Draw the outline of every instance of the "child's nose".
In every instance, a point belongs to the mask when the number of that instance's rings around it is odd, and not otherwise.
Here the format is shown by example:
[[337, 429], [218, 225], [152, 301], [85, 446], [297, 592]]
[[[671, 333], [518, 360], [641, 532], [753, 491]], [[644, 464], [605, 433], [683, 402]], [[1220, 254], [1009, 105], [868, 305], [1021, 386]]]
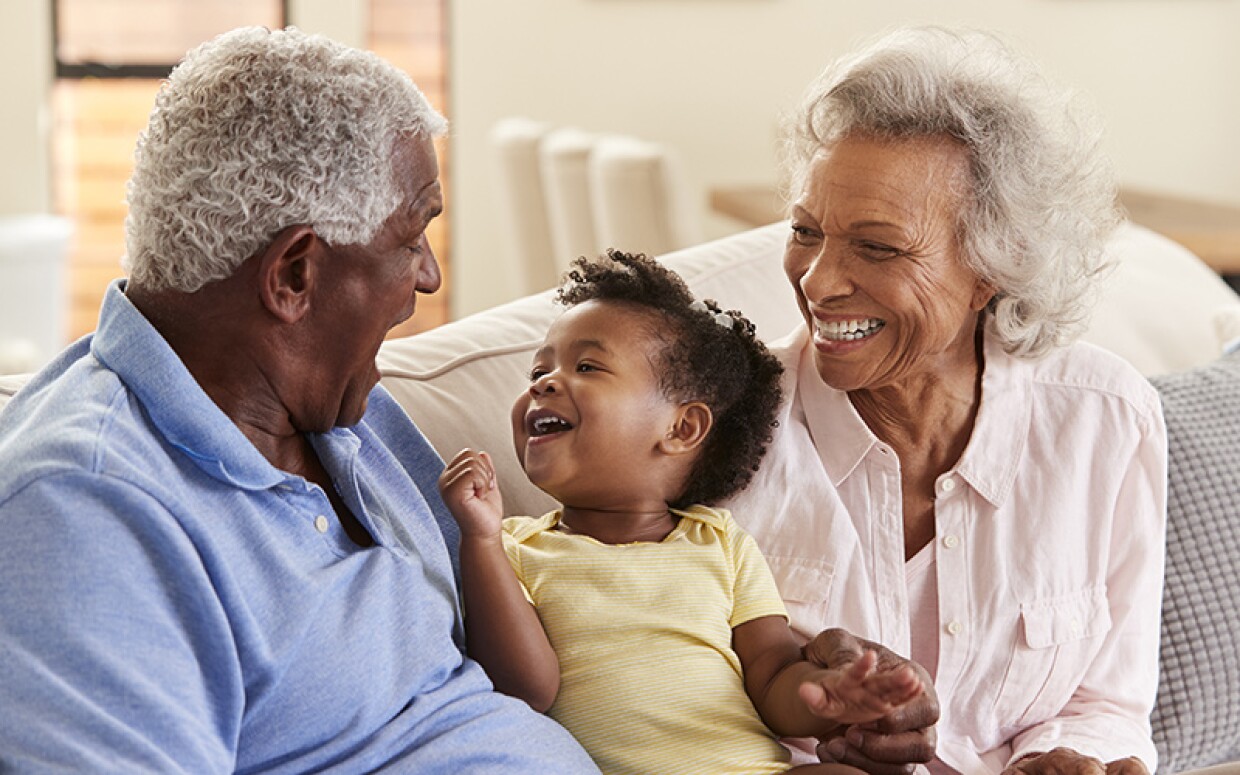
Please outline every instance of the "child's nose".
[[553, 393], [557, 391], [556, 382], [553, 373], [549, 372], [540, 376], [532, 382], [530, 390], [533, 395], [538, 396], [548, 393]]

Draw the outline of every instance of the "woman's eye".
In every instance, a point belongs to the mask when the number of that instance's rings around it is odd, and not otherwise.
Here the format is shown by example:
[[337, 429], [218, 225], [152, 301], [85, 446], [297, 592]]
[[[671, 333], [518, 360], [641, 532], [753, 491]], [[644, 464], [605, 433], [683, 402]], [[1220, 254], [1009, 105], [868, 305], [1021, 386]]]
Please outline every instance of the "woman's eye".
[[891, 258], [901, 254], [898, 249], [881, 243], [863, 242], [857, 245], [859, 252], [866, 257], [871, 259], [880, 260]]
[[800, 244], [808, 244], [816, 239], [816, 233], [808, 227], [796, 224], [792, 224], [791, 228], [793, 240]]

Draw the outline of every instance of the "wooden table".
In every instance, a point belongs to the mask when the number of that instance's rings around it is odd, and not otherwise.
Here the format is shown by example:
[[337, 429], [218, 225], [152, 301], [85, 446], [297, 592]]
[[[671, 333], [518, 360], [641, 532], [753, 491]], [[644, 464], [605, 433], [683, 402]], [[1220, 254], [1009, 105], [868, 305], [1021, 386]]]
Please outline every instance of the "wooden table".
[[[1127, 212], [1130, 220], [1161, 234], [1185, 246], [1221, 275], [1240, 275], [1240, 207], [1230, 206], [1127, 188], [1119, 191], [1119, 203]], [[772, 186], [750, 186], [717, 187], [710, 191], [710, 205], [714, 210], [751, 226], [763, 225], [785, 218], [784, 202]]]

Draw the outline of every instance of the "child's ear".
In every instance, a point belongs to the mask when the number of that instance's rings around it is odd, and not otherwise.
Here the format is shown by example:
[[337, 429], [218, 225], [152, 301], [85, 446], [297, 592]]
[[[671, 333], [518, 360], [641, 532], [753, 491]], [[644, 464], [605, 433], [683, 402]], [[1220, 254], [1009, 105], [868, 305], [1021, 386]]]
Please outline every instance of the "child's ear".
[[713, 424], [713, 416], [708, 406], [701, 402], [689, 402], [679, 406], [672, 426], [659, 445], [660, 450], [666, 454], [675, 455], [694, 451], [704, 442]]

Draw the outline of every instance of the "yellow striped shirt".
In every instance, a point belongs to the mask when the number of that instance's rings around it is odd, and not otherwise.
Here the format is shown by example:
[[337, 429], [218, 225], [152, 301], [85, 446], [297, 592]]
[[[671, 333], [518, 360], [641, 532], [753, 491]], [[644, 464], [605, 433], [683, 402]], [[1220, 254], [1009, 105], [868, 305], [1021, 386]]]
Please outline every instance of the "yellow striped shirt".
[[772, 576], [753, 539], [737, 526], [728, 512], [698, 505], [676, 513], [680, 521], [664, 541], [609, 545], [588, 537], [555, 530], [561, 515], [558, 510], [540, 518], [518, 517], [505, 520], [505, 549], [539, 615], [561, 665], [561, 688], [550, 713], [578, 739], [606, 775], [662, 775], [666, 773], [777, 773], [787, 770], [788, 754], [761, 720], [744, 689], [740, 662], [732, 647], [732, 628], [752, 619], [786, 613]]

